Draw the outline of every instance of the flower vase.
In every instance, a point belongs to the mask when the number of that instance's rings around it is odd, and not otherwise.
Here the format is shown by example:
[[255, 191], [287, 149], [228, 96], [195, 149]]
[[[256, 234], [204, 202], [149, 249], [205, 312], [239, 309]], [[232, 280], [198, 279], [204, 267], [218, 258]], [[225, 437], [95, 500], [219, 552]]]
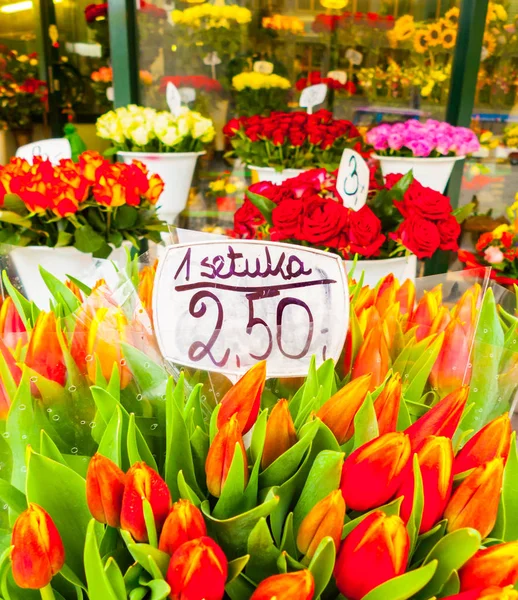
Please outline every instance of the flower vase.
[[215, 131], [214, 147], [216, 151], [220, 151], [221, 152], [225, 150], [226, 138], [223, 129], [227, 121], [229, 104], [229, 100], [223, 99], [218, 99], [211, 107], [209, 111], [210, 118], [212, 119]]
[[382, 278], [392, 273], [402, 284], [408, 278], [415, 284], [417, 268], [417, 258], [413, 253], [406, 256], [386, 259], [358, 260], [355, 262], [351, 260], [345, 260], [344, 262], [347, 274], [354, 268], [353, 278], [358, 282], [363, 271], [364, 276], [363, 284], [375, 287]]
[[15, 142], [17, 149], [32, 142], [32, 136], [33, 132], [32, 129], [15, 128], [11, 129]]
[[252, 183], [267, 181], [276, 184], [280, 184], [289, 179], [296, 177], [305, 171], [302, 169], [294, 169], [288, 168], [281, 171], [277, 171], [272, 167], [260, 167], [249, 165], [248, 167], [252, 173]]
[[205, 154], [205, 152], [172, 153], [132, 152], [117, 152], [120, 159], [127, 164], [131, 164], [134, 159], [143, 163], [148, 169], [151, 174], [158, 174], [164, 182], [165, 187], [158, 201], [158, 216], [169, 224], [173, 223], [177, 216], [185, 209], [198, 156]]
[[430, 188], [444, 194], [454, 166], [457, 161], [465, 159], [465, 156], [460, 156], [429, 158], [390, 156], [382, 156], [374, 154], [373, 157], [379, 161], [383, 176], [386, 178], [388, 174], [405, 174], [412, 170], [415, 179], [424, 186]]

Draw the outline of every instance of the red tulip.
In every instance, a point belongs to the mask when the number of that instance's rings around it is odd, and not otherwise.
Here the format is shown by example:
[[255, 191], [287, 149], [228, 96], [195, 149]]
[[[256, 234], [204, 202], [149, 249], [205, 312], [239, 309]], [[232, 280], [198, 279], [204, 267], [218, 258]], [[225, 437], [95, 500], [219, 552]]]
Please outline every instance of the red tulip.
[[0, 313], [0, 337], [7, 347], [15, 348], [19, 339], [26, 340], [26, 328], [10, 296], [7, 296], [1, 304]]
[[236, 384], [232, 386], [222, 399], [217, 421], [218, 429], [221, 429], [225, 423], [229, 421], [233, 415], [237, 415], [240, 430], [243, 435], [248, 432], [256, 421], [260, 405], [261, 396], [264, 388], [266, 377], [266, 361], [261, 361], [248, 370]]
[[443, 343], [437, 359], [434, 364], [430, 376], [431, 385], [438, 390], [441, 395], [447, 394], [461, 387], [467, 380], [469, 383], [470, 369], [469, 370], [472, 336], [471, 332], [467, 333], [459, 320], [457, 319], [451, 321], [445, 330], [445, 335]]
[[261, 468], [265, 469], [297, 442], [297, 436], [287, 400], [281, 398], [273, 408], [269, 416], [267, 423], [262, 457], [261, 462]]
[[188, 500], [182, 499], [174, 504], [165, 522], [160, 536], [159, 549], [171, 555], [185, 542], [200, 538], [207, 535], [207, 531], [204, 519], [201, 511]]
[[120, 516], [125, 483], [125, 474], [116, 464], [109, 459], [97, 453], [94, 455], [89, 464], [86, 477], [86, 496], [89, 509], [94, 518], [101, 523], [105, 523], [112, 527], [116, 528], [120, 528]]
[[251, 596], [250, 600], [312, 600], [314, 596], [314, 582], [313, 577], [310, 571], [306, 569], [300, 571], [272, 576], [262, 581]]
[[401, 397], [402, 392], [401, 377], [399, 373], [395, 373], [389, 380], [376, 400], [374, 406], [380, 435], [396, 431]]
[[509, 454], [512, 430], [509, 415], [505, 414], [490, 422], [468, 441], [457, 455], [454, 462], [454, 475], [460, 473], [467, 471], [495, 458], [502, 457], [505, 463]]
[[518, 541], [515, 541], [496, 545], [480, 550], [470, 559], [464, 565], [459, 572], [462, 591], [477, 589], [491, 585], [503, 587], [512, 586], [518, 581]]
[[148, 535], [144, 518], [143, 507], [143, 499], [147, 499], [151, 506], [157, 531], [160, 531], [168, 515], [171, 505], [171, 495], [165, 482], [158, 473], [143, 462], [137, 462], [127, 472], [121, 512], [121, 528], [130, 532], [134, 539], [140, 542], [148, 542]]
[[478, 530], [483, 539], [488, 536], [493, 528], [496, 521], [503, 480], [503, 458], [496, 458], [478, 467], [463, 480], [452, 496], [444, 512], [444, 516], [448, 521], [448, 531], [454, 531], [462, 528], [469, 527]]
[[396, 304], [396, 281], [393, 274], [389, 274], [382, 279], [378, 284], [375, 304], [381, 318], [384, 318], [385, 314], [390, 308]]
[[375, 511], [366, 517], [343, 541], [335, 565], [334, 574], [339, 591], [350, 600], [359, 600], [379, 585], [404, 573], [407, 565], [410, 543], [405, 525], [399, 516], [387, 516], [381, 511]]
[[15, 522], [12, 534], [12, 551], [11, 556], [13, 577], [18, 587], [26, 589], [40, 589], [46, 587], [51, 581], [53, 576], [61, 570], [65, 561], [65, 551], [60, 535], [50, 516], [43, 508], [36, 504], [30, 503], [28, 508], [19, 515]]
[[[418, 459], [423, 482], [424, 502], [420, 533], [428, 531], [441, 519], [451, 494], [453, 479], [452, 469], [453, 461], [453, 452], [451, 439], [444, 437], [429, 436], [417, 450]], [[414, 483], [413, 469], [408, 468], [397, 496], [404, 496], [400, 514], [404, 521], [408, 523], [413, 507]]]
[[390, 356], [382, 325], [378, 324], [370, 330], [365, 340], [360, 348], [355, 360], [352, 373], [352, 380], [367, 374], [372, 374], [371, 385], [371, 390], [373, 390], [383, 382], [390, 368]]
[[442, 600], [518, 600], [518, 592], [511, 587], [507, 588], [493, 587], [481, 589], [464, 592], [451, 596], [446, 597]]
[[228, 566], [227, 560], [222, 550], [215, 541], [208, 537], [201, 537], [182, 544], [172, 556], [166, 576], [166, 580], [171, 589], [170, 598], [174, 600], [220, 600], [224, 597]]
[[357, 449], [344, 461], [340, 485], [344, 499], [348, 508], [359, 511], [371, 510], [388, 502], [395, 494], [400, 486], [404, 470], [410, 458], [411, 450], [409, 438], [404, 432], [394, 432], [378, 437]]
[[53, 312], [47, 313], [41, 312], [38, 317], [30, 339], [25, 360], [26, 365], [44, 377], [54, 381], [62, 386], [65, 384], [67, 373], [63, 353], [60, 344], [57, 332], [57, 325], [56, 318]]

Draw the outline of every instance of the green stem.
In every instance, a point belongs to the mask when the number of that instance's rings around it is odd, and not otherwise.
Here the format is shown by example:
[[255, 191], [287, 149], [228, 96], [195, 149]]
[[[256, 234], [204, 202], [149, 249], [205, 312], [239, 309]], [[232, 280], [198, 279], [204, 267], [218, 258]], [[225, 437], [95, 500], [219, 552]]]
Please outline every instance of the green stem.
[[48, 585], [43, 588], [40, 589], [40, 592], [42, 600], [56, 600], [55, 596], [50, 583]]

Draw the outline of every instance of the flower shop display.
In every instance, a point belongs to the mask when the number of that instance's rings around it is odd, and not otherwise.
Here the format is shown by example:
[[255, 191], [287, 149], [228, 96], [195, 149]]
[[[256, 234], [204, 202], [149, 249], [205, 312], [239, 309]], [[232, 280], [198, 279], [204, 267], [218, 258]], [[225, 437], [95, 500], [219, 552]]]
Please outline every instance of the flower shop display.
[[97, 120], [97, 136], [112, 142], [111, 152], [118, 155], [123, 162], [130, 163], [135, 159], [141, 161], [151, 172], [159, 175], [164, 182], [164, 192], [159, 201], [159, 215], [171, 224], [178, 214], [185, 208], [198, 156], [204, 154], [205, 148], [214, 138], [214, 129], [212, 121], [185, 107], [181, 107], [177, 115], [152, 109], [130, 105], [106, 113]]
[[244, 205], [235, 212], [233, 235], [248, 239], [268, 239], [312, 246], [337, 253], [345, 259], [348, 271], [353, 269], [356, 279], [363, 275], [365, 283], [373, 285], [383, 276], [393, 272], [400, 280], [416, 278], [416, 259], [430, 258], [439, 249], [457, 251], [460, 226], [450, 204], [449, 198], [434, 190], [423, 186], [409, 174], [405, 175], [388, 175], [385, 187], [371, 193], [366, 205], [357, 211], [345, 207], [336, 190], [336, 176], [328, 173], [323, 169], [314, 169], [277, 185], [269, 182], [260, 182], [249, 187]]
[[258, 115], [229, 120], [223, 132], [229, 137], [233, 150], [226, 156], [239, 158], [253, 170], [257, 172], [260, 181], [280, 182], [301, 172], [315, 167], [324, 168], [330, 171], [337, 170], [344, 148], [348, 147], [361, 150], [362, 146], [360, 135], [355, 126], [349, 120], [335, 119], [330, 111], [320, 110], [311, 115], [301, 111], [287, 112], [273, 112], [267, 118]]
[[35, 157], [33, 165], [21, 158], [14, 158], [5, 166], [0, 168], [1, 216], [0, 242], [12, 248], [9, 255], [29, 299], [42, 301], [50, 296], [39, 276], [38, 266], [42, 265], [55, 276], [64, 279], [67, 273], [80, 274], [92, 266], [94, 258], [110, 258], [125, 263], [124, 243], [138, 247], [141, 239], [160, 241], [160, 232], [166, 229], [165, 224], [159, 220], [155, 206], [163, 189], [163, 182], [157, 174], [150, 175], [143, 163], [111, 164], [97, 153], [89, 151], [81, 154], [77, 164], [68, 159], [54, 166], [47, 160]]
[[[109, 90], [113, 85], [113, 72], [112, 67], [101, 67], [97, 70], [92, 72], [90, 76], [91, 84], [99, 104], [104, 110], [110, 110], [113, 105]], [[142, 85], [147, 86], [151, 86], [153, 82], [153, 77], [149, 71], [141, 70], [139, 72], [139, 80]], [[113, 94], [113, 89], [111, 91]]]
[[[492, 290], [467, 284], [464, 293], [456, 287], [427, 289], [417, 300], [414, 285], [387, 277], [374, 288], [351, 286], [351, 326], [342, 365], [313, 365], [301, 387], [286, 381], [265, 381], [266, 365], [260, 361], [233, 386], [201, 383], [199, 374], [169, 376], [154, 353], [138, 302], [128, 301], [127, 282], [114, 289], [101, 281], [93, 290], [50, 280], [56, 313], [40, 312], [10, 289], [15, 301], [7, 303], [13, 329], [25, 329], [8, 347], [3, 329], [0, 356], [4, 421], [0, 497], [10, 510], [4, 512], [1, 559], [3, 595], [18, 600], [40, 593], [43, 599], [128, 598], [294, 599], [348, 599], [515, 598], [518, 564], [515, 491], [518, 474], [518, 453], [507, 413], [517, 387], [516, 318], [496, 305]], [[24, 363], [16, 359], [27, 346]]]
[[287, 32], [296, 35], [303, 35], [305, 31], [304, 21], [295, 16], [285, 15], [276, 13], [270, 16], [263, 17], [261, 21], [262, 27], [269, 30]]
[[481, 147], [476, 134], [468, 128], [451, 126], [447, 123], [430, 119], [423, 123], [414, 118], [403, 123], [385, 124], [372, 128], [366, 135], [366, 142], [371, 144], [376, 152], [373, 156], [378, 159], [384, 176], [395, 173], [402, 174], [412, 170], [416, 179], [424, 185], [440, 192], [444, 192], [456, 161], [464, 159], [466, 155], [476, 151]]
[[343, 83], [338, 79], [331, 76], [323, 77], [319, 71], [310, 71], [306, 77], [302, 77], [296, 81], [295, 87], [298, 91], [302, 91], [304, 89], [313, 85], [317, 85], [322, 83], [327, 85], [330, 90], [339, 91], [345, 91], [354, 94], [356, 90], [356, 87], [353, 82], [347, 81]]
[[229, 212], [234, 214], [238, 206], [238, 202], [242, 200], [246, 186], [245, 181], [240, 177], [229, 172], [223, 172], [219, 178], [209, 183], [209, 189], [207, 194], [215, 198], [217, 207], [219, 212]]
[[232, 85], [236, 106], [236, 111], [239, 116], [251, 117], [255, 115], [268, 116], [273, 110], [280, 111], [287, 110], [288, 106], [287, 101], [291, 84], [289, 80], [274, 73], [269, 74], [254, 72], [253, 71], [240, 73], [232, 78]]

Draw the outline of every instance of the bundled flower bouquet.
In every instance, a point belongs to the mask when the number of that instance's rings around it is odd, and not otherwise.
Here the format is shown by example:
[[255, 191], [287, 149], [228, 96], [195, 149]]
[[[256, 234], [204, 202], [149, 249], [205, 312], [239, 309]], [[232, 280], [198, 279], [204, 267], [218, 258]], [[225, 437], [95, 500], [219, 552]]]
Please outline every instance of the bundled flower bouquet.
[[324, 169], [316, 169], [304, 173], [279, 185], [268, 182], [255, 183], [249, 188], [244, 205], [236, 212], [234, 222], [234, 235], [246, 238], [270, 239], [274, 241], [285, 241], [332, 250], [347, 259], [357, 255], [361, 258], [384, 258], [398, 256], [410, 251], [420, 258], [430, 258], [438, 249], [449, 250], [458, 250], [457, 240], [460, 234], [460, 226], [452, 210], [449, 198], [436, 191], [423, 187], [410, 173], [404, 176], [390, 175], [384, 188], [371, 194], [367, 204], [357, 211], [345, 207], [336, 191], [336, 177], [327, 173]]
[[414, 285], [385, 278], [375, 289], [351, 287], [351, 327], [339, 378], [331, 359], [317, 369], [314, 362], [300, 390], [283, 381], [265, 382], [266, 364], [260, 361], [232, 387], [203, 386], [200, 375], [170, 377], [153, 355], [153, 341], [138, 323], [142, 310], [125, 295], [119, 304], [117, 290], [101, 283], [92, 290], [46, 278], [56, 300], [55, 312], [45, 313], [23, 300], [3, 278], [14, 300], [6, 300], [0, 311], [0, 324], [10, 323], [12, 339], [3, 330], [0, 350], [1, 395], [5, 413], [0, 497], [10, 511], [5, 516], [0, 563], [2, 596], [18, 600], [41, 596], [43, 600], [109, 599], [184, 600], [306, 600], [347, 598], [351, 600], [517, 599], [518, 531], [516, 522], [517, 448], [506, 413], [517, 386], [516, 317], [497, 307], [492, 292], [474, 284], [447, 306], [440, 286], [428, 291], [416, 302]]
[[361, 151], [362, 145], [359, 132], [351, 122], [343, 119], [334, 119], [330, 111], [320, 110], [310, 115], [303, 111], [287, 112], [272, 112], [267, 118], [258, 115], [229, 120], [223, 132], [229, 137], [233, 149], [227, 156], [240, 158], [245, 164], [261, 167], [272, 167], [279, 171], [287, 168], [294, 169], [307, 169], [319, 167], [332, 171], [338, 168], [344, 148], [351, 147]]
[[288, 90], [292, 87], [289, 80], [276, 74], [267, 74], [252, 72], [243, 72], [233, 77], [232, 82], [232, 86], [234, 93], [237, 113], [241, 116], [250, 117], [254, 115], [260, 115], [267, 116], [274, 110], [286, 110], [288, 106], [287, 101]]

